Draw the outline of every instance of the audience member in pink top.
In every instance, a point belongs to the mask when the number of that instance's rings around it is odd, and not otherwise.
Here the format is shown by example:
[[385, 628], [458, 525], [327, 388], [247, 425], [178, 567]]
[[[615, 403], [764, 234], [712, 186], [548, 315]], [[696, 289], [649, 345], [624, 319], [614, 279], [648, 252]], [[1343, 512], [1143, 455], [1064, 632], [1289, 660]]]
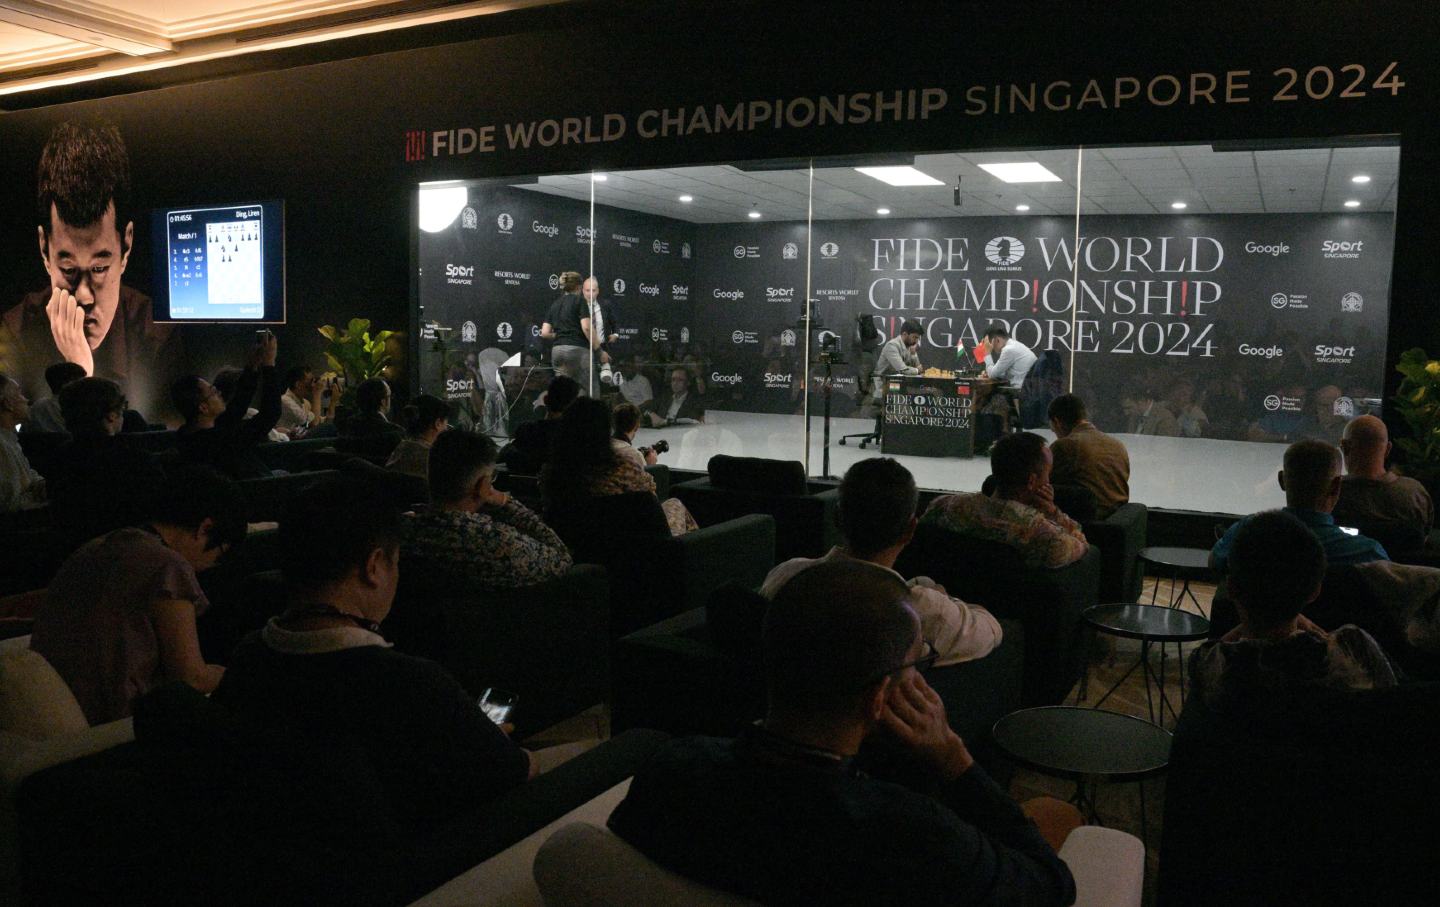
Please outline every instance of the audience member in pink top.
[[208, 605], [195, 573], [209, 567], [246, 532], [242, 504], [235, 483], [204, 467], [187, 467], [172, 475], [149, 523], [115, 530], [85, 544], [61, 566], [36, 617], [30, 648], [44, 656], [68, 684], [92, 726], [130, 716], [135, 699], [165, 680], [180, 680], [207, 694], [216, 687], [225, 669], [204, 663], [196, 631], [196, 618]]

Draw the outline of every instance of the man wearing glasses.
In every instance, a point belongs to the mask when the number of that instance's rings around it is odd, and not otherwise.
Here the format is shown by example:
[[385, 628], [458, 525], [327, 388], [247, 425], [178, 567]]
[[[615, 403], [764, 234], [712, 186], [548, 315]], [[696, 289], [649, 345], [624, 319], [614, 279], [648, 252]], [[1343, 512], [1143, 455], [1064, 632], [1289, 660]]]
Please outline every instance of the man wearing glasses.
[[153, 417], [169, 382], [157, 370], [176, 367], [181, 361], [179, 338], [169, 325], [154, 323], [150, 298], [121, 283], [133, 248], [134, 225], [130, 217], [130, 181], [128, 151], [116, 127], [62, 124], [53, 131], [42, 152], [38, 172], [36, 220], [39, 251], [48, 277], [46, 289], [29, 294], [0, 318], [0, 369], [10, 372], [32, 398], [43, 390], [43, 369], [58, 362], [73, 362], [83, 367], [88, 375], [117, 380], [144, 413]]
[[[608, 820], [613, 831], [659, 864], [699, 882], [766, 903], [866, 904], [1071, 904], [1076, 896], [1072, 875], [1056, 853], [1066, 834], [1081, 823], [1077, 811], [1055, 801], [1029, 802], [1023, 811], [980, 768], [948, 723], [941, 699], [920, 674], [932, 662], [902, 580], [870, 565], [846, 560], [821, 563], [796, 574], [778, 593], [765, 618], [762, 651], [768, 706], [765, 719], [733, 740], [694, 737], [673, 742], [635, 776], [627, 796]], [[864, 741], [885, 735], [914, 756], [923, 776], [908, 778], [914, 787], [866, 774], [855, 766]]]

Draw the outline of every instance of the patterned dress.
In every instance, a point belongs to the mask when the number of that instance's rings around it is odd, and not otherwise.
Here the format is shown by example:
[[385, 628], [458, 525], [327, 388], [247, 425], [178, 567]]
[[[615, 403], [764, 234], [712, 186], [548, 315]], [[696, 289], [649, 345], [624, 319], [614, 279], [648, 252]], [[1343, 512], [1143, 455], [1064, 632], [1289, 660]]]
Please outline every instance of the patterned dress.
[[1063, 567], [1083, 557], [1089, 547], [1080, 525], [1058, 510], [1053, 517], [1018, 501], [990, 497], [976, 493], [963, 493], [943, 496], [932, 502], [920, 521], [961, 535], [1003, 543], [1019, 550], [1028, 565], [1049, 568]]
[[[603, 496], [642, 491], [656, 494], [657, 488], [654, 478], [645, 471], [644, 457], [631, 445], [621, 441], [612, 441], [612, 447], [618, 456], [616, 466], [610, 473], [600, 476], [591, 483], [590, 492], [597, 496]], [[670, 498], [660, 502], [672, 535], [678, 536], [698, 528], [698, 524], [681, 501], [675, 498]]]
[[560, 537], [535, 513], [513, 499], [503, 506], [475, 512], [433, 511], [407, 518], [402, 526], [402, 555], [409, 568], [427, 571], [433, 584], [437, 578], [471, 588], [509, 588], [536, 585], [561, 575], [573, 564], [572, 556]]

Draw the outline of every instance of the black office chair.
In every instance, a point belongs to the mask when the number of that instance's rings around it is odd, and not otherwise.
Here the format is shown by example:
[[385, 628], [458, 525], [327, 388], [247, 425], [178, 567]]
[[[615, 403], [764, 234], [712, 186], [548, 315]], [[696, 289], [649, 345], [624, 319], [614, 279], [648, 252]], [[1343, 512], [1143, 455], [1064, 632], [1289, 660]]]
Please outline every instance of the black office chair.
[[869, 444], [874, 443], [878, 446], [881, 441], [883, 425], [883, 404], [877, 407], [874, 429], [869, 432], [842, 435], [839, 440], [839, 444], [843, 446], [847, 444], [847, 439], [856, 438], [862, 439], [859, 445], [860, 449], [867, 449]]

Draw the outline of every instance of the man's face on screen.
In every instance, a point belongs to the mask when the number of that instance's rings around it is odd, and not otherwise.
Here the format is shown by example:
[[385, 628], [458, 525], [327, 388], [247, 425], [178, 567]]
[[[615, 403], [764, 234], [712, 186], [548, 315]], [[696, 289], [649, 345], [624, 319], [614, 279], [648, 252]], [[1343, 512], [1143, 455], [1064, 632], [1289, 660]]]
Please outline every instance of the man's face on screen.
[[116, 229], [113, 202], [98, 222], [84, 227], [75, 227], [62, 221], [52, 203], [48, 236], [40, 231], [40, 249], [52, 286], [66, 289], [73, 294], [78, 305], [85, 311], [84, 331], [91, 350], [98, 348], [107, 335], [117, 311], [121, 284], [133, 238], [133, 224], [125, 224], [123, 239]]

